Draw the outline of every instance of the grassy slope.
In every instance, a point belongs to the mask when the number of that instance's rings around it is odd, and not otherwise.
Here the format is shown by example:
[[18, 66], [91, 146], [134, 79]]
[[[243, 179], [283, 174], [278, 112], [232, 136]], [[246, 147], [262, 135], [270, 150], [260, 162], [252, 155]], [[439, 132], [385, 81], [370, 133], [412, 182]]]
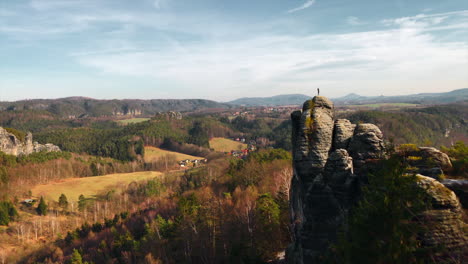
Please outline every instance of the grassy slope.
[[247, 144], [244, 144], [239, 142], [224, 138], [220, 138], [214, 137], [216, 138], [213, 138], [209, 141], [210, 147], [214, 149], [216, 151], [224, 152], [228, 152], [232, 150], [239, 150], [239, 146], [241, 146], [241, 150], [247, 148]]
[[176, 159], [176, 160], [180, 160], [191, 159], [189, 160], [198, 159], [205, 159], [202, 157], [193, 156], [177, 152], [169, 151], [154, 147], [146, 146], [145, 149], [145, 159], [147, 162], [156, 160], [166, 155], [175, 155]]
[[161, 175], [163, 173], [151, 171], [144, 171], [146, 172], [123, 173], [92, 177], [78, 178], [71, 178], [43, 185], [37, 185], [32, 190], [32, 194], [37, 197], [44, 196], [48, 200], [58, 201], [59, 196], [63, 193], [66, 195], [69, 201], [77, 201], [80, 194], [82, 194], [86, 197], [94, 196], [116, 186], [122, 185], [126, 186], [130, 183], [134, 181], [148, 180]]

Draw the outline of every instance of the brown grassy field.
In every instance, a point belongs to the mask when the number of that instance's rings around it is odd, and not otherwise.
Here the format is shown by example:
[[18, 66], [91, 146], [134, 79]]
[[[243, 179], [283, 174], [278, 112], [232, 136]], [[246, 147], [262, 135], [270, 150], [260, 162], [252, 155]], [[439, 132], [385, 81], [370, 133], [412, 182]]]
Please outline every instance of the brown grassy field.
[[232, 150], [246, 149], [247, 148], [247, 144], [224, 138], [214, 137], [209, 141], [210, 147], [216, 151], [225, 152], [229, 152]]
[[114, 188], [117, 190], [126, 187], [130, 182], [137, 181], [148, 180], [162, 175], [162, 172], [147, 171], [142, 172], [124, 173], [104, 175], [104, 176], [87, 177], [83, 178], [71, 178], [54, 182], [48, 184], [35, 186], [31, 191], [32, 191], [33, 196], [37, 197], [44, 196], [45, 199], [51, 201], [58, 201], [58, 199], [62, 193], [66, 195], [69, 201], [77, 201], [80, 194], [82, 194], [86, 197], [91, 197], [111, 189]]
[[143, 122], [150, 120], [150, 118], [130, 118], [132, 119], [128, 119], [118, 120], [117, 122], [123, 125], [138, 123]]
[[194, 159], [205, 159], [202, 157], [193, 156], [177, 152], [170, 151], [161, 149], [156, 147], [146, 146], [145, 149], [145, 161], [147, 162], [154, 161], [166, 155], [174, 155], [176, 160], [179, 161], [187, 159], [193, 160]]

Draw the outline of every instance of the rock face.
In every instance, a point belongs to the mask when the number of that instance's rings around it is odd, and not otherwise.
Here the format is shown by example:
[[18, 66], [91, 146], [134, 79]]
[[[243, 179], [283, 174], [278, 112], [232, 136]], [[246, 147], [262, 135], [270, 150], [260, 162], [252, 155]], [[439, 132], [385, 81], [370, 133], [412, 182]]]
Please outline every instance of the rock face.
[[379, 128], [373, 124], [358, 124], [355, 129], [353, 136], [350, 141], [349, 146], [349, 151], [354, 161], [355, 169], [359, 169], [370, 159], [378, 159], [382, 158], [384, 148], [383, 143], [383, 135]]
[[428, 248], [432, 248], [443, 247], [450, 252], [466, 249], [468, 248], [468, 236], [466, 231], [468, 227], [468, 225], [462, 221], [462, 211], [460, 203], [455, 193], [445, 187], [443, 184], [432, 178], [420, 175], [417, 175], [418, 179], [418, 186], [426, 191], [430, 198], [432, 209], [424, 211], [422, 214], [424, 221], [430, 228], [430, 232], [426, 232], [422, 233], [420, 238], [422, 246]]
[[[297, 111], [292, 114], [293, 136], [293, 145], [294, 175], [292, 181], [292, 187], [295, 191], [291, 192], [292, 197], [291, 201], [294, 236], [298, 242], [292, 245], [293, 248], [287, 253], [295, 255], [293, 259], [302, 259], [303, 256], [310, 257], [314, 257], [317, 253], [309, 250], [314, 245], [318, 245], [322, 248], [326, 247], [332, 230], [336, 228], [339, 221], [333, 219], [335, 215], [338, 215], [340, 210], [338, 201], [334, 197], [331, 189], [325, 185], [323, 173], [330, 149], [332, 144], [333, 130], [333, 105], [326, 97], [316, 97], [305, 102], [302, 111]], [[301, 245], [312, 245], [308, 247], [304, 247]]]
[[344, 119], [334, 120], [334, 111], [332, 102], [326, 98], [317, 96], [310, 100], [305, 102], [302, 111], [292, 112], [293, 134], [293, 157], [294, 173], [291, 190], [291, 212], [295, 242], [288, 248], [288, 258], [291, 263], [310, 263], [327, 249], [331, 241], [336, 239], [337, 230], [342, 226], [345, 221], [349, 208], [357, 197], [358, 187], [358, 179], [354, 172], [354, 168], [361, 168], [367, 159], [375, 159], [381, 157], [383, 149], [382, 132], [373, 124], [361, 124], [357, 126]]
[[436, 166], [439, 166], [442, 170], [446, 170], [452, 168], [452, 165], [450, 159], [447, 154], [444, 153], [435, 148], [431, 147], [419, 147], [420, 153], [420, 154], [423, 158], [430, 159], [434, 162]]
[[353, 136], [356, 125], [352, 124], [349, 120], [345, 119], [339, 119], [335, 121], [334, 130], [333, 144], [333, 148], [338, 149], [347, 149], [351, 140]]
[[61, 151], [59, 147], [52, 144], [47, 144], [43, 145], [33, 141], [32, 134], [29, 132], [26, 136], [23, 142], [16, 137], [15, 135], [8, 132], [4, 128], [0, 127], [0, 151], [10, 155], [20, 156], [21, 155], [28, 155], [35, 152], [43, 152], [41, 151], [50, 152], [56, 152]]
[[[326, 252], [328, 248], [337, 238], [337, 232], [340, 228], [345, 227], [349, 211], [359, 198], [360, 188], [362, 180], [366, 178], [367, 169], [374, 163], [384, 157], [383, 135], [379, 128], [372, 124], [362, 124], [354, 125], [345, 119], [334, 120], [334, 111], [332, 102], [324, 97], [317, 96], [305, 102], [302, 111], [296, 111], [291, 114], [292, 122], [293, 164], [294, 172], [291, 185], [290, 204], [293, 235], [293, 242], [287, 250], [287, 261], [292, 264], [317, 263], [316, 258]], [[441, 184], [430, 178], [421, 176], [421, 186], [431, 186], [429, 194], [433, 197], [435, 209], [431, 212], [424, 212], [428, 215], [435, 215], [434, 222], [439, 228], [437, 232], [424, 234], [422, 242], [429, 246], [450, 243], [456, 248], [464, 244], [464, 232], [462, 228], [460, 205], [455, 195]], [[436, 160], [442, 163], [447, 161], [443, 156], [433, 154], [437, 152], [431, 149], [422, 151], [428, 155], [437, 156]], [[447, 228], [454, 227], [453, 232], [442, 232]], [[456, 231], [463, 235], [457, 235]]]
[[452, 166], [450, 159], [447, 154], [444, 153], [435, 148], [431, 147], [418, 147], [417, 149], [409, 152], [405, 155], [409, 160], [410, 165], [416, 169], [415, 172], [423, 175], [428, 176], [437, 180], [441, 180], [443, 178], [444, 172], [450, 170]]
[[312, 182], [317, 174], [321, 172], [325, 165], [332, 142], [333, 130], [333, 104], [327, 99], [323, 97], [316, 97], [313, 99], [305, 102], [303, 108], [303, 112], [296, 112], [292, 114], [293, 122], [293, 134], [294, 156], [294, 160], [299, 174], [305, 176], [301, 179], [308, 184]]

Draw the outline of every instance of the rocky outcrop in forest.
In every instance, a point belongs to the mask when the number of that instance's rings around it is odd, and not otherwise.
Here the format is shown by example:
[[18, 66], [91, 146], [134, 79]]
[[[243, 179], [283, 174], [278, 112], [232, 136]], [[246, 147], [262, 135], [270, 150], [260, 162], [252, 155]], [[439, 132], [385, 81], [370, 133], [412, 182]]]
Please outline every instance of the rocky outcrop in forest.
[[[344, 229], [350, 210], [359, 198], [362, 183], [366, 181], [366, 175], [370, 167], [385, 157], [383, 135], [380, 129], [374, 124], [353, 124], [345, 119], [334, 120], [334, 107], [332, 102], [325, 97], [317, 96], [304, 103], [302, 111], [296, 111], [291, 114], [293, 129], [292, 133], [294, 173], [291, 186], [290, 202], [293, 233], [293, 242], [287, 250], [287, 257], [288, 263], [300, 264], [307, 263], [314, 263], [319, 256], [325, 253], [331, 244], [337, 240], [338, 231]], [[461, 219], [462, 213], [460, 204], [455, 194], [437, 181], [431, 178], [420, 175], [418, 186], [424, 189], [430, 197], [432, 205], [431, 209], [423, 213], [431, 223], [431, 230], [421, 235], [421, 244], [428, 247], [439, 246], [444, 246], [449, 249], [460, 249], [467, 245], [466, 225]], [[436, 150], [432, 149], [421, 149], [420, 153], [433, 159], [444, 166], [448, 166], [447, 159]], [[431, 167], [421, 167], [420, 172]]]
[[25, 136], [24, 140], [20, 140], [17, 136], [0, 127], [0, 151], [10, 155], [20, 156], [23, 155], [28, 155], [35, 152], [56, 152], [61, 151], [59, 147], [55, 145], [51, 144], [40, 144], [37, 142], [33, 142], [33, 138], [30, 132]]

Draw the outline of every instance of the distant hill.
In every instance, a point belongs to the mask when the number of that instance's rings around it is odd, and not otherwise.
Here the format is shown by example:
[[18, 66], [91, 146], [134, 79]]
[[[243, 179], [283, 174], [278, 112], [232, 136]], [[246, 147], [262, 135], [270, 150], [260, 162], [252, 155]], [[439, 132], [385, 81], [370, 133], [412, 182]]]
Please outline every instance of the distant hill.
[[307, 100], [312, 97], [306, 95], [300, 94], [288, 94], [284, 95], [280, 95], [269, 97], [248, 97], [240, 98], [226, 103], [234, 105], [251, 106], [269, 106], [292, 105], [299, 105], [303, 104]]
[[468, 88], [465, 88], [443, 93], [424, 93], [408, 95], [394, 96], [361, 96], [353, 93], [342, 97], [333, 99], [334, 103], [338, 105], [370, 104], [379, 103], [402, 103], [425, 104], [442, 104], [465, 101], [468, 100]]
[[[288, 94], [268, 97], [249, 97], [241, 98], [225, 103], [202, 99], [162, 99], [140, 100], [136, 99], [114, 100], [100, 100], [84, 97], [72, 97], [56, 99], [44, 99], [24, 100], [13, 102], [0, 102], [0, 112], [4, 111], [11, 112], [29, 110], [39, 113], [48, 112], [60, 117], [91, 117], [114, 116], [137, 116], [141, 115], [146, 116], [153, 115], [159, 112], [178, 111], [178, 112], [199, 111], [209, 109], [228, 109], [237, 106], [269, 106], [292, 105], [300, 105], [312, 97], [302, 94]], [[468, 101], [468, 88], [442, 93], [425, 93], [409, 95], [395, 96], [363, 96], [352, 93], [342, 97], [333, 99], [335, 105], [345, 105], [387, 103], [437, 104], [444, 104], [463, 101]]]
[[[444, 104], [464, 101], [468, 100], [468, 88], [465, 88], [443, 93], [424, 93], [408, 95], [392, 96], [363, 96], [353, 93], [351, 93], [345, 96], [333, 99], [333, 102], [337, 105], [373, 104], [378, 103], [401, 103], [424, 104]], [[310, 96], [299, 94], [287, 94], [283, 95], [280, 95], [268, 97], [246, 97], [227, 102], [228, 104], [244, 106], [269, 106], [292, 105], [302, 105], [307, 100], [311, 98]]]
[[67, 97], [69, 98], [51, 99], [45, 99], [25, 100], [13, 102], [0, 102], [0, 111], [20, 111], [25, 110], [46, 111], [62, 117], [83, 117], [90, 116], [95, 117], [106, 116], [141, 115], [153, 115], [159, 112], [176, 111], [181, 112], [199, 110], [213, 108], [230, 108], [230, 105], [209, 100], [199, 99], [164, 99], [142, 100], [133, 99], [117, 100], [100, 100], [83, 97]]

